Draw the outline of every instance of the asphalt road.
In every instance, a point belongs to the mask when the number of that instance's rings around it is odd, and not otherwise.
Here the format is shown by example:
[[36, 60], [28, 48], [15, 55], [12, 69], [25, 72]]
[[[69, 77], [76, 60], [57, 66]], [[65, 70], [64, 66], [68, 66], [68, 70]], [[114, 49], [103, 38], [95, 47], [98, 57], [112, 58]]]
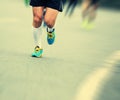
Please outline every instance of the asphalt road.
[[[26, 8], [22, 2], [17, 0], [16, 1], [12, 0], [13, 1], [2, 0], [0, 4], [0, 13], [1, 11], [0, 18], [0, 100], [75, 100], [75, 96], [79, 87], [80, 87], [86, 78], [99, 68], [104, 67], [105, 60], [115, 52], [120, 50], [119, 40], [120, 34], [120, 12], [114, 11], [113, 10], [99, 9], [97, 18], [95, 21], [96, 27], [92, 30], [85, 30], [80, 27], [81, 23], [81, 15], [80, 8], [77, 8], [71, 17], [65, 16], [64, 12], [59, 14], [56, 24], [56, 40], [54, 45], [50, 46], [47, 44], [46, 37], [46, 32], [44, 27], [43, 30], [43, 42], [42, 40], [43, 45], [44, 53], [42, 58], [32, 58], [31, 54], [34, 48], [32, 33], [32, 11], [30, 6]], [[93, 94], [97, 97], [93, 100], [120, 100], [120, 88], [119, 84], [120, 84], [119, 78], [120, 74], [119, 61], [117, 61], [117, 65], [114, 65], [114, 69], [109, 73], [113, 74], [105, 82], [104, 80], [104, 85], [101, 85], [102, 89], [99, 90], [99, 93]], [[86, 94], [87, 97], [87, 91]]]

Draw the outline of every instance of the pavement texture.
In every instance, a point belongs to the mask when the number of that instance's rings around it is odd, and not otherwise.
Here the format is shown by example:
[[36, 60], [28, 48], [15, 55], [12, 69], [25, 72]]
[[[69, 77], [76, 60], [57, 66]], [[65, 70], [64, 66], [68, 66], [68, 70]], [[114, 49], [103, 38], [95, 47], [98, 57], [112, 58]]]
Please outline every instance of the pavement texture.
[[[22, 1], [14, 0], [10, 1], [2, 0], [0, 4], [0, 13], [1, 11], [0, 18], [0, 100], [74, 100], [76, 93], [77, 88], [81, 85], [82, 81], [91, 73], [101, 66], [104, 62], [104, 60], [114, 52], [120, 50], [119, 40], [120, 34], [120, 12], [111, 10], [101, 9], [98, 10], [98, 15], [95, 22], [96, 26], [93, 30], [86, 30], [81, 28], [81, 8], [77, 8], [71, 17], [65, 16], [64, 12], [59, 14], [56, 24], [56, 40], [54, 45], [50, 46], [47, 44], [46, 37], [46, 31], [43, 27], [43, 39], [42, 41], [43, 45], [44, 53], [42, 58], [32, 58], [31, 54], [34, 48], [34, 44], [32, 34], [32, 12], [31, 7], [25, 7]], [[120, 84], [119, 78], [120, 74], [120, 67], [119, 69], [120, 64], [118, 64], [113, 72], [112, 71], [113, 76], [104, 84], [103, 89], [97, 97], [96, 100], [120, 100], [120, 88], [119, 84]]]

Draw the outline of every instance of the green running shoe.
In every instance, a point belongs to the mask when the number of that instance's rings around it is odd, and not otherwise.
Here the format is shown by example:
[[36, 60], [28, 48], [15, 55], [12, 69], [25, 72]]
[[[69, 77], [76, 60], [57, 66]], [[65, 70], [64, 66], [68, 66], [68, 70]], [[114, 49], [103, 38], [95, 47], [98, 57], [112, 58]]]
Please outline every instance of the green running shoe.
[[86, 28], [88, 24], [88, 19], [86, 18], [82, 21], [81, 28]]
[[94, 22], [89, 22], [86, 27], [87, 30], [91, 30], [95, 28], [95, 26]]
[[52, 45], [54, 43], [55, 39], [55, 30], [54, 28], [52, 32], [48, 32], [47, 30], [47, 41], [49, 45]]
[[42, 57], [43, 49], [42, 49], [38, 46], [36, 46], [33, 53], [32, 52], [32, 57]]

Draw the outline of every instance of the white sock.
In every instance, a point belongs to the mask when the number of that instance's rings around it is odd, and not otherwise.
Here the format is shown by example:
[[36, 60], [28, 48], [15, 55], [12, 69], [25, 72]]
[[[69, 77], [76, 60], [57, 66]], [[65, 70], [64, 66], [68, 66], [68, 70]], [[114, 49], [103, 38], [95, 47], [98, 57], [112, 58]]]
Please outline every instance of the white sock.
[[33, 35], [35, 46], [39, 46], [41, 48], [42, 45], [41, 42], [42, 31], [41, 27], [35, 28], [33, 26]]
[[51, 28], [47, 27], [47, 32], [53, 32], [54, 28]]

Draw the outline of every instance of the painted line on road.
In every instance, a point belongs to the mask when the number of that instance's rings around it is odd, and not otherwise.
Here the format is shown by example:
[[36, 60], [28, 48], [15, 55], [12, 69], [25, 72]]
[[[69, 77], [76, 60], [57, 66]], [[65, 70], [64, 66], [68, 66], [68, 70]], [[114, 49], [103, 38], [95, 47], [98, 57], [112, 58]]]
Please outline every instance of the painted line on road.
[[99, 91], [100, 93], [101, 88], [105, 81], [105, 80], [109, 78], [112, 73], [112, 70], [117, 62], [120, 60], [120, 51], [116, 51], [116, 52], [111, 55], [111, 56], [106, 59], [104, 64], [102, 65], [104, 66], [102, 66], [96, 70], [90, 75], [88, 77], [82, 84], [78, 89], [77, 94], [75, 97], [75, 100], [95, 100], [95, 99], [98, 95]]

